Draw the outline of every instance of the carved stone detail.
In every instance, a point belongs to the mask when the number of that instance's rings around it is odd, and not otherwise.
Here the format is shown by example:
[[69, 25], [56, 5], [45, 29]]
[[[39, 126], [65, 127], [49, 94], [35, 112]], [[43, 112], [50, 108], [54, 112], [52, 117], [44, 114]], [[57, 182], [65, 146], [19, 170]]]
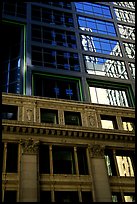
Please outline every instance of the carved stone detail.
[[23, 149], [23, 153], [30, 153], [33, 154], [31, 153], [36, 154], [38, 151], [39, 145], [39, 141], [35, 141], [31, 139], [33, 138], [29, 138], [28, 140], [22, 140], [21, 138], [20, 143], [21, 144]]
[[96, 117], [95, 113], [91, 112], [88, 114], [88, 118], [89, 126], [93, 127], [97, 127], [97, 124]]
[[91, 157], [98, 158], [104, 158], [104, 146], [103, 146], [96, 144], [94, 145], [92, 145], [91, 148]]

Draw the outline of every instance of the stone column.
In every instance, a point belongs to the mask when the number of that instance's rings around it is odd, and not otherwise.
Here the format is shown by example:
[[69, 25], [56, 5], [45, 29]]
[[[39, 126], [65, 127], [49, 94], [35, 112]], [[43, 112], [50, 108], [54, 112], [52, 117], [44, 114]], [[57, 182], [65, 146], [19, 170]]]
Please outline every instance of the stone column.
[[96, 144], [91, 146], [91, 150], [90, 154], [91, 158], [91, 170], [92, 176], [93, 192], [94, 202], [112, 202], [111, 195], [111, 193], [109, 181], [107, 170], [104, 155], [104, 147], [99, 146], [101, 145], [96, 145]]
[[33, 141], [31, 138], [27, 140], [21, 140], [20, 145], [21, 143], [22, 149], [21, 163], [20, 176], [20, 200], [18, 201], [23, 202], [38, 202], [38, 160], [37, 155], [39, 143], [39, 141]]

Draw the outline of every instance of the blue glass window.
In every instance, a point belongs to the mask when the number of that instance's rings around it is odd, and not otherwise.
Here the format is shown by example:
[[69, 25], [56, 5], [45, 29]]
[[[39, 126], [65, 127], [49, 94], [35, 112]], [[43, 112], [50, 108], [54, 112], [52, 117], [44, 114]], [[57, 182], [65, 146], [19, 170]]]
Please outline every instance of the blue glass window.
[[95, 32], [108, 35], [112, 36], [116, 36], [116, 32], [114, 26], [114, 24], [113, 23], [100, 20], [98, 20], [90, 18], [78, 16], [79, 29], [80, 28], [82, 30], [90, 31], [91, 32]]
[[81, 35], [81, 41], [83, 49], [87, 51], [103, 53], [103, 54], [107, 54], [111, 55], [120, 56], [122, 57], [122, 55], [118, 41], [114, 40], [111, 40], [103, 38], [96, 37], [85, 35]]
[[76, 10], [76, 11], [85, 13], [90, 14], [97, 16], [101, 16], [107, 18], [112, 18], [110, 10], [108, 6], [106, 6], [95, 3], [79, 2], [75, 2]]

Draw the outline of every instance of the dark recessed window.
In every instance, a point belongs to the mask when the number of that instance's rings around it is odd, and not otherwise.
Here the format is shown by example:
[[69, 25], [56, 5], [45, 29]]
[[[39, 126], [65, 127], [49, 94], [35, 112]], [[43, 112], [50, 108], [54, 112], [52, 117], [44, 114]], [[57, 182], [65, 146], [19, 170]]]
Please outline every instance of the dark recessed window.
[[58, 124], [58, 111], [57, 110], [45, 109], [40, 109], [41, 118], [41, 122], [44, 123], [49, 123]]
[[40, 191], [40, 202], [51, 203], [51, 191]]
[[51, 173], [50, 172], [50, 168], [49, 153], [49, 146], [47, 145], [40, 145], [39, 152], [39, 169], [40, 173], [47, 174]]
[[6, 190], [4, 193], [4, 202], [14, 203], [17, 202], [17, 191], [13, 190]]
[[55, 202], [61, 203], [65, 202], [78, 203], [79, 202], [78, 193], [77, 191], [55, 191]]
[[79, 112], [76, 112], [64, 111], [65, 123], [65, 125], [72, 125], [81, 126], [82, 125], [81, 120], [81, 116]]
[[13, 120], [17, 120], [18, 107], [13, 105], [2, 105], [2, 119]]
[[117, 129], [118, 128], [116, 120], [116, 117], [114, 116], [105, 115], [101, 115], [101, 122], [102, 128], [109, 129]]
[[75, 167], [74, 156], [74, 152], [73, 148], [65, 147], [55, 147], [54, 145], [52, 150], [53, 156], [53, 170], [54, 174], [75, 174]]
[[81, 192], [82, 198], [82, 202], [85, 203], [89, 203], [93, 202], [92, 193], [91, 191], [83, 191]]
[[88, 173], [87, 158], [86, 153], [86, 149], [81, 147], [77, 147], [77, 154], [78, 160], [79, 174], [83, 175], [87, 175]]
[[7, 143], [7, 150], [6, 165], [6, 172], [9, 173], [17, 173], [18, 171], [18, 144], [16, 143]]
[[112, 202], [122, 202], [122, 198], [121, 193], [117, 192], [112, 192]]

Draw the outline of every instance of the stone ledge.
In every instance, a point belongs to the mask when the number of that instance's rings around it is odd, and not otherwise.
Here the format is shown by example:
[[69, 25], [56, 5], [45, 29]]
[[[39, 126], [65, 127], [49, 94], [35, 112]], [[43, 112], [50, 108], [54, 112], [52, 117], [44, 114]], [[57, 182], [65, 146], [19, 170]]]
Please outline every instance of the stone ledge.
[[9, 124], [3, 123], [2, 126], [3, 133], [19, 134], [17, 133], [28, 135], [33, 134], [35, 137], [35, 135], [40, 136], [40, 135], [53, 136], [64, 137], [86, 139], [94, 139], [98, 140], [117, 141], [122, 142], [120, 141], [131, 142], [135, 142], [135, 136], [134, 134], [129, 132], [123, 133], [123, 131], [117, 131], [113, 132], [109, 130], [96, 129], [84, 128], [78, 129], [78, 127], [74, 129], [70, 128], [62, 127], [64, 126], [59, 127], [55, 126], [49, 126], [45, 127], [41, 126], [28, 126], [28, 124], [24, 125]]

